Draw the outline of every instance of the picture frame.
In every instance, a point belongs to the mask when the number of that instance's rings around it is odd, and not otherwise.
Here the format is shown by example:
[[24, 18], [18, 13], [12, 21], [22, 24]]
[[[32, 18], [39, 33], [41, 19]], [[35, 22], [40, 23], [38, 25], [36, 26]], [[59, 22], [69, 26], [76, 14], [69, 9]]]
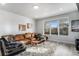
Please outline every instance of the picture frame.
[[19, 24], [19, 31], [26, 31], [26, 25], [24, 24]]
[[32, 25], [31, 23], [27, 23], [27, 29], [29, 29], [33, 26]]
[[71, 31], [74, 32], [79, 32], [79, 20], [72, 20], [71, 23]]

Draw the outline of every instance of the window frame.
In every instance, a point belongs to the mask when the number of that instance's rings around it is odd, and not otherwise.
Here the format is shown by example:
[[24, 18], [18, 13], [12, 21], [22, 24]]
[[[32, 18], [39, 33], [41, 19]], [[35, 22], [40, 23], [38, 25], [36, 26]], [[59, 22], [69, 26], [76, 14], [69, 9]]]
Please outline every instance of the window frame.
[[[49, 35], [52, 36], [50, 35], [62, 36], [68, 36], [69, 34], [70, 29], [70, 25], [69, 22], [70, 24], [69, 17], [62, 17], [60, 18], [56, 18], [52, 20], [51, 19], [49, 20], [44, 21], [43, 26], [43, 35]], [[49, 34], [45, 34], [45, 29], [44, 31], [45, 27], [44, 27], [46, 22], [51, 22], [49, 21], [59, 21], [58, 28], [58, 34], [57, 35], [55, 34], [51, 34], [51, 27], [50, 29], [50, 33]], [[65, 20], [65, 18], [68, 22], [68, 35], [61, 35], [60, 32], [60, 27], [59, 24], [60, 26], [60, 21], [63, 20]], [[58, 19], [59, 19], [60, 20], [58, 20]]]

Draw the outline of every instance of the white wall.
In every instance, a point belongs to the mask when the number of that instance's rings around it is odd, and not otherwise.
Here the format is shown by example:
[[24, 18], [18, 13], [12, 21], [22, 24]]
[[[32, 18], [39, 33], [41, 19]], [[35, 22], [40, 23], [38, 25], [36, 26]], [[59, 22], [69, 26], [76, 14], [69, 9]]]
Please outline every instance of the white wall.
[[[35, 21], [29, 18], [22, 16], [12, 13], [6, 11], [0, 10], [0, 37], [1, 35], [12, 34], [17, 34], [27, 32], [35, 32]], [[27, 29], [27, 30], [23, 32], [18, 30], [18, 24], [26, 24], [27, 23], [32, 23], [32, 28], [31, 29]]]
[[79, 19], [79, 12], [77, 11], [73, 11], [75, 12], [72, 12], [65, 14], [52, 17], [40, 19], [38, 20], [36, 20], [36, 32], [38, 33], [42, 33], [43, 35], [43, 25], [45, 21], [54, 20], [57, 18], [57, 19], [65, 17], [68, 17], [70, 22], [69, 23], [70, 27], [69, 25], [69, 35], [67, 36], [62, 36], [64, 35], [59, 36], [57, 35], [53, 35], [49, 36], [51, 35], [48, 36], [50, 41], [56, 41], [61, 42], [70, 43], [74, 44], [75, 43], [75, 39], [78, 38], [79, 38], [79, 32], [72, 32], [71, 29], [71, 20], [75, 20]]

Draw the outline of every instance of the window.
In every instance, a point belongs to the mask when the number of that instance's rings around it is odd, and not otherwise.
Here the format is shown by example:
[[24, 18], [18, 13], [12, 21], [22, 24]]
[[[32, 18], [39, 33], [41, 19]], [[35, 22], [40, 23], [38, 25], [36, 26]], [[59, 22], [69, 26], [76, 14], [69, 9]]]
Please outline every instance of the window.
[[50, 34], [50, 26], [49, 22], [45, 22], [44, 27], [44, 34]]
[[68, 35], [69, 25], [69, 23], [67, 19], [65, 20], [66, 19], [62, 20], [58, 20], [46, 21], [44, 25], [44, 34], [45, 34], [58, 35], [59, 32], [59, 35]]
[[67, 20], [61, 20], [59, 26], [60, 35], [68, 35], [68, 31], [69, 25]]
[[55, 20], [56, 21], [50, 21], [50, 22], [51, 34], [59, 35], [58, 34], [58, 29], [59, 21]]

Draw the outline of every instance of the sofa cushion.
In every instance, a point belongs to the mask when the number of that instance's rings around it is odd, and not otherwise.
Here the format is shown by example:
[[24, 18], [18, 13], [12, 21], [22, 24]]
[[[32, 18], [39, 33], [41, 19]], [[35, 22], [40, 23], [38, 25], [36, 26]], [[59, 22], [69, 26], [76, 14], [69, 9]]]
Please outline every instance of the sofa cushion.
[[36, 41], [36, 38], [31, 38], [31, 41]]
[[28, 39], [26, 40], [25, 40], [20, 41], [26, 44], [30, 44], [31, 42], [32, 41]]
[[25, 33], [25, 37], [26, 39], [30, 39], [32, 34], [33, 33]]
[[32, 33], [31, 36], [33, 38], [35, 38], [36, 33]]
[[15, 35], [15, 40], [17, 41], [24, 40], [25, 39], [23, 34], [17, 34], [19, 35]]

